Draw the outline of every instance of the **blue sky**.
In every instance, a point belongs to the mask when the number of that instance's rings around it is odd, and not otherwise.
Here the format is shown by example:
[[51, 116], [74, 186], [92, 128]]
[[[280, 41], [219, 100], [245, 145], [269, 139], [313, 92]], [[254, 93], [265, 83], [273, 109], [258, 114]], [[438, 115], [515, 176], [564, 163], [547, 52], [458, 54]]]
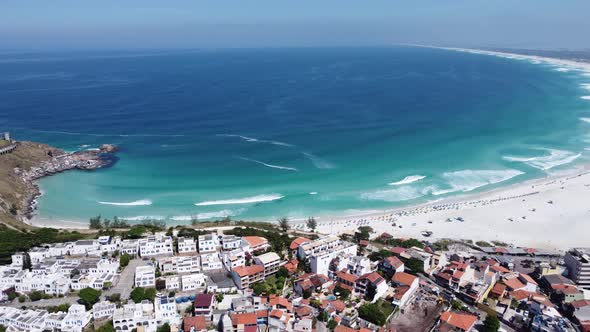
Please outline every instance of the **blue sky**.
[[590, 0], [355, 0], [169, 0], [49, 0], [0, 0], [0, 48], [8, 49], [79, 48], [173, 48], [228, 47], [330, 46], [381, 45], [396, 43], [410, 43], [467, 46], [526, 47], [549, 48], [590, 48]]

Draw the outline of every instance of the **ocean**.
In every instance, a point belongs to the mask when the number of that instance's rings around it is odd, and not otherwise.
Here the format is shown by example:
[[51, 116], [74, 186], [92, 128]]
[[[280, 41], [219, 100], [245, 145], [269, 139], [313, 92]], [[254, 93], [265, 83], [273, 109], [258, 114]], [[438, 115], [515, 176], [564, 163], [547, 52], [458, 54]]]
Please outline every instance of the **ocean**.
[[191, 219], [208, 220], [216, 219], [273, 220], [282, 216], [293, 218], [340, 216], [422, 203], [456, 195], [486, 190], [557, 172], [587, 161], [590, 144], [590, 101], [581, 98], [590, 94], [590, 76], [547, 64], [446, 50], [408, 47], [379, 48], [326, 48], [232, 49], [176, 51], [132, 51], [13, 53], [0, 53], [0, 129], [12, 131], [13, 138], [47, 143], [69, 151], [94, 148], [106, 142], [119, 145], [118, 162], [112, 167], [90, 172], [72, 171], [42, 179], [38, 215], [40, 221], [86, 221], [90, 216], [118, 217], [136, 221], [146, 218], [166, 219], [171, 223], [188, 223]]

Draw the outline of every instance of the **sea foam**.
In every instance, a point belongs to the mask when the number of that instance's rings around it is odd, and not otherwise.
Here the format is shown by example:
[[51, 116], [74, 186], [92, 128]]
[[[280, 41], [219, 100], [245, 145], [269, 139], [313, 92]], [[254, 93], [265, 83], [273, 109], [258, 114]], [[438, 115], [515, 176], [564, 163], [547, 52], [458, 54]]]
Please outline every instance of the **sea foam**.
[[549, 155], [538, 156], [534, 157], [526, 157], [506, 156], [502, 159], [512, 162], [519, 162], [524, 163], [532, 167], [543, 170], [547, 170], [555, 167], [567, 164], [572, 162], [582, 155], [579, 153], [575, 153], [570, 151], [553, 149], [541, 149], [549, 152]]
[[294, 147], [294, 145], [287, 143], [279, 141], [271, 140], [260, 139], [252, 137], [234, 134], [219, 134], [215, 136], [222, 137], [234, 137], [239, 138], [247, 142], [260, 143], [266, 143], [274, 145], [289, 147]]
[[410, 186], [403, 186], [395, 189], [385, 190], [378, 190], [380, 191], [362, 193], [360, 196], [362, 199], [369, 200], [377, 200], [389, 202], [396, 202], [409, 200], [418, 198], [424, 196], [424, 193], [420, 190], [417, 189]]
[[284, 170], [297, 172], [298, 170], [297, 168], [284, 166], [278, 165], [270, 164], [254, 159], [247, 158], [243, 157], [239, 157], [240, 159], [251, 162], [255, 163], [271, 168]]
[[586, 100], [590, 100], [590, 96], [584, 96], [580, 97], [581, 99]]
[[147, 199], [142, 199], [144, 200], [139, 200], [131, 202], [112, 202], [102, 201], [98, 201], [99, 204], [107, 205], [124, 206], [147, 206], [152, 205], [152, 201]]
[[588, 123], [590, 123], [590, 118], [584, 117], [580, 117], [582, 118], [578, 118], [582, 121]]
[[449, 187], [447, 188], [441, 188], [434, 186], [427, 189], [433, 195], [441, 195], [454, 192], [468, 192], [484, 186], [502, 182], [523, 174], [525, 173], [514, 169], [506, 169], [504, 170], [465, 170], [443, 173], [442, 177], [446, 180]]
[[271, 194], [267, 195], [260, 195], [249, 197], [233, 199], [220, 200], [210, 201], [205, 201], [194, 204], [197, 206], [206, 206], [221, 205], [244, 204], [250, 204], [255, 203], [268, 202], [282, 199], [285, 196], [278, 194]]
[[321, 169], [332, 169], [336, 167], [331, 163], [317, 156], [310, 153], [304, 152], [302, 152], [303, 155], [309, 159], [316, 168]]
[[393, 186], [402, 185], [411, 183], [419, 181], [425, 178], [426, 178], [426, 176], [420, 175], [412, 175], [404, 177], [402, 180], [396, 182], [392, 182], [387, 185]]

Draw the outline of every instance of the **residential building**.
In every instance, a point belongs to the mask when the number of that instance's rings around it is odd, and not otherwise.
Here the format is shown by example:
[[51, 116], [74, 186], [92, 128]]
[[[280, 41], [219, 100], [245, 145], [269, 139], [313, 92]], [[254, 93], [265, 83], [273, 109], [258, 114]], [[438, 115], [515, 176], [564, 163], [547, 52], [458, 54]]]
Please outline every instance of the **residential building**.
[[165, 282], [165, 286], [167, 290], [177, 290], [181, 288], [181, 284], [180, 277], [178, 276], [167, 276], [163, 278]]
[[155, 287], [155, 268], [150, 265], [145, 266], [140, 266], [136, 267], [135, 276], [135, 284], [134, 282], [135, 287]]
[[405, 272], [399, 272], [395, 273], [391, 281], [396, 286], [394, 295], [392, 303], [402, 308], [411, 300], [415, 293], [418, 289], [419, 285], [419, 279], [415, 276], [412, 275]]
[[297, 257], [298, 253], [298, 249], [300, 245], [306, 243], [311, 242], [313, 241], [309, 239], [304, 237], [298, 237], [292, 241], [289, 249], [291, 250], [292, 254], [293, 257]]
[[169, 298], [166, 294], [157, 293], [154, 302], [154, 311], [156, 320], [158, 325], [165, 323], [172, 325], [180, 325], [181, 317], [178, 312], [176, 303], [173, 297]]
[[207, 322], [212, 322], [213, 318], [213, 311], [216, 305], [216, 297], [212, 294], [197, 294], [193, 303], [194, 307], [194, 316], [200, 316], [205, 317]]
[[139, 253], [141, 257], [148, 257], [162, 255], [173, 255], [173, 242], [172, 237], [164, 235], [166, 234], [161, 232], [155, 234], [139, 240]]
[[329, 273], [330, 264], [334, 258], [342, 254], [346, 255], [346, 254], [355, 256], [357, 251], [357, 245], [347, 242], [341, 240], [337, 237], [326, 237], [300, 245], [298, 249], [298, 257], [302, 260], [309, 260], [311, 271], [318, 274], [328, 275]]
[[191, 237], [178, 237], [177, 240], [177, 244], [178, 254], [189, 254], [196, 253], [197, 251], [197, 242]]
[[255, 257], [253, 259], [255, 264], [260, 265], [264, 267], [264, 273], [266, 278], [278, 272], [281, 262], [279, 255], [273, 252], [269, 252]]
[[195, 274], [183, 275], [179, 278], [181, 278], [182, 291], [193, 291], [199, 289], [204, 289], [206, 286], [206, 280], [207, 276], [201, 273], [197, 273]]
[[384, 295], [388, 291], [388, 286], [386, 280], [380, 275], [376, 272], [372, 272], [361, 276], [356, 280], [355, 285], [355, 291], [368, 300], [374, 303]]
[[241, 266], [237, 267], [232, 270], [232, 278], [237, 287], [241, 290], [248, 288], [252, 284], [264, 280], [264, 266], [260, 265], [253, 265], [249, 266]]
[[82, 332], [83, 328], [89, 323], [92, 317], [91, 313], [86, 311], [84, 305], [77, 304], [73, 304], [69, 307], [68, 312], [64, 318], [63, 318], [61, 330], [68, 331], [77, 331]]
[[202, 235], [198, 236], [198, 247], [199, 253], [203, 254], [204, 253], [212, 253], [217, 251], [217, 247], [219, 246], [219, 242], [218, 237], [215, 233], [211, 233], [211, 234]]
[[379, 270], [389, 275], [392, 275], [398, 272], [404, 272], [404, 268], [405, 268], [404, 264], [398, 257], [394, 256], [390, 256], [390, 257], [385, 258], [379, 262]]
[[478, 320], [477, 316], [464, 312], [446, 311], [441, 314], [440, 319], [439, 325], [435, 329], [435, 331], [453, 331], [469, 332], [474, 330], [474, 327]]
[[229, 271], [236, 267], [240, 266], [244, 266], [246, 262], [246, 253], [240, 248], [229, 251], [225, 251], [221, 254], [222, 256], [222, 261], [225, 268]]
[[225, 251], [232, 251], [241, 248], [242, 243], [242, 239], [239, 237], [232, 235], [224, 235], [221, 239], [222, 250]]
[[113, 315], [115, 310], [116, 310], [116, 304], [109, 301], [102, 301], [94, 304], [92, 308], [92, 312], [94, 320], [110, 319]]
[[590, 290], [590, 248], [574, 248], [566, 253], [564, 257], [564, 261], [567, 268], [569, 277], [575, 282], [578, 287]]
[[139, 327], [143, 328], [145, 332], [155, 332], [158, 326], [158, 323], [154, 313], [154, 307], [152, 303], [146, 302], [136, 304], [132, 303], [125, 305], [121, 308], [116, 309], [113, 315], [113, 325], [116, 331], [130, 331]]
[[256, 236], [244, 236], [246, 237], [242, 237], [242, 247], [245, 249], [243, 250], [252, 254], [263, 252], [270, 248], [270, 245], [268, 244], [268, 240], [262, 237]]
[[201, 271], [222, 270], [223, 268], [223, 264], [218, 255], [216, 251], [211, 253], [205, 253], [200, 255], [201, 265]]
[[204, 316], [196, 316], [194, 317], [185, 317], [183, 320], [182, 331], [187, 332], [206, 332], [208, 331], [207, 326], [208, 328], [208, 324]]

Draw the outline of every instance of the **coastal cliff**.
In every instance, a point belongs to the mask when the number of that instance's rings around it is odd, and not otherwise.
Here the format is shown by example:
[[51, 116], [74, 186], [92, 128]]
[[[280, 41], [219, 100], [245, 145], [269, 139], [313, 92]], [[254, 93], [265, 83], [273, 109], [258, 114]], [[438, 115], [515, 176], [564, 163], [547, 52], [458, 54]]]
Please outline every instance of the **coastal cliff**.
[[46, 176], [73, 169], [93, 170], [110, 165], [116, 160], [110, 156], [117, 150], [116, 146], [106, 145], [96, 150], [87, 150], [70, 153], [45, 144], [30, 142], [18, 142], [17, 148], [10, 153], [0, 156], [0, 222], [13, 227], [22, 228], [30, 227], [24, 222], [32, 217], [36, 207], [36, 200], [41, 194], [35, 181]]

